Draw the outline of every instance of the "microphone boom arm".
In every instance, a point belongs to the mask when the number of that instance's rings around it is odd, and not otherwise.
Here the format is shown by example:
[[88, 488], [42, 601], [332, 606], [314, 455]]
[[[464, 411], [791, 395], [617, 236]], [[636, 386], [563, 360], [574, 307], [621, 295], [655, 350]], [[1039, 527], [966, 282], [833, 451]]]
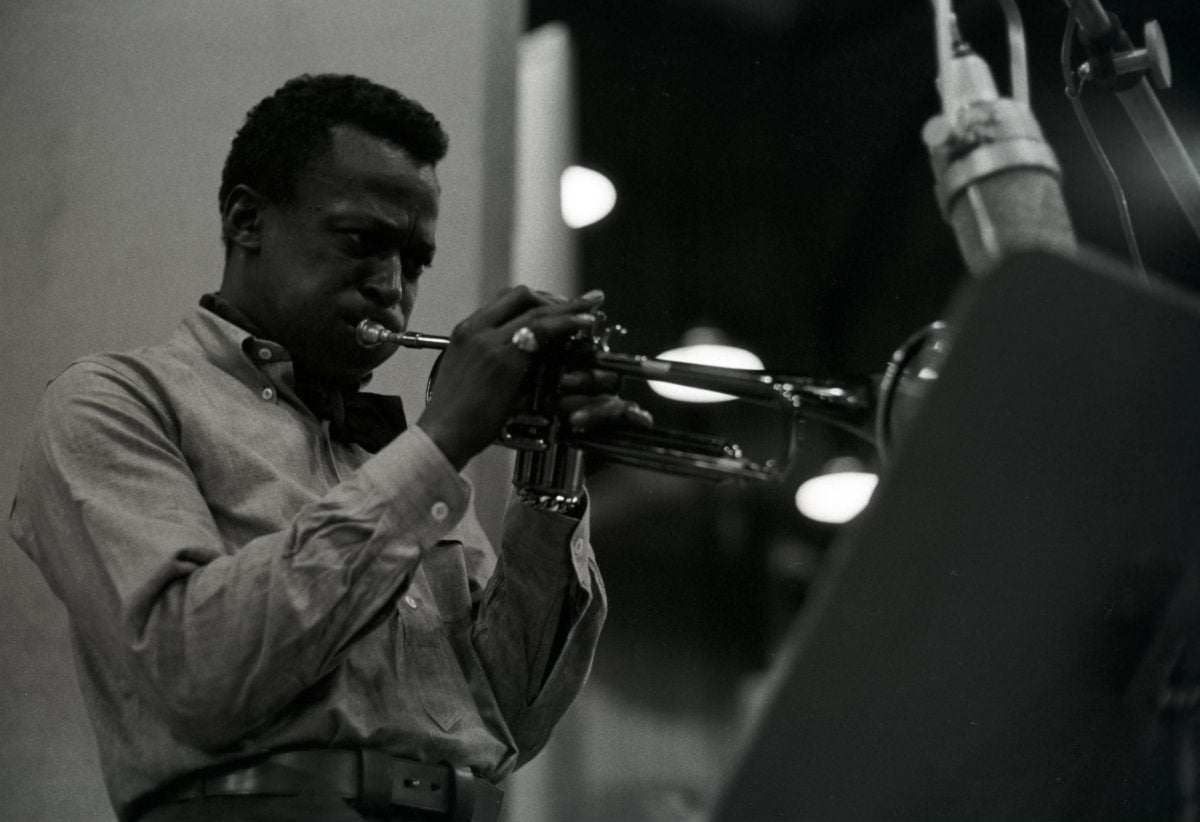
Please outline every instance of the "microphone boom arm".
[[[1150, 152], [1196, 236], [1200, 240], [1200, 174], [1147, 78], [1143, 75], [1134, 82], [1114, 87], [1115, 94]], [[1129, 43], [1127, 37], [1122, 38], [1112, 17], [1097, 0], [1063, 0], [1074, 17], [1087, 44], [1104, 44], [1113, 51], [1117, 50], [1113, 41]], [[1169, 68], [1164, 72], [1165, 84], [1169, 86]], [[1160, 57], [1166, 61], [1164, 46]]]

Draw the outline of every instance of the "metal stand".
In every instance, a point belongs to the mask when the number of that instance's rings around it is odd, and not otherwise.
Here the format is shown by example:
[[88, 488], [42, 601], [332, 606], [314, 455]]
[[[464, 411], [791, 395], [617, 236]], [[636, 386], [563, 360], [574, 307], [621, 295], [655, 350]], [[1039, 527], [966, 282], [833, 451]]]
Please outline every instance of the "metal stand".
[[1084, 69], [1085, 73], [1110, 85], [1151, 153], [1198, 239], [1200, 239], [1200, 175], [1146, 77], [1150, 73], [1163, 88], [1170, 86], [1170, 72], [1165, 43], [1156, 24], [1147, 24], [1146, 49], [1135, 49], [1115, 18], [1105, 11], [1097, 0], [1083, 0], [1073, 5], [1079, 28], [1093, 55]]

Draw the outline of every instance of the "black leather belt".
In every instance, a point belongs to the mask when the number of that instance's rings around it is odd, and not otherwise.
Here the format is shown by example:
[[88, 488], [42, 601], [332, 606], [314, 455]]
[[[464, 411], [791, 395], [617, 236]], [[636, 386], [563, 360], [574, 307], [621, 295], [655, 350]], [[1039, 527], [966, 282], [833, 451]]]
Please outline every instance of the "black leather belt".
[[166, 790], [156, 797], [160, 803], [219, 796], [296, 796], [317, 786], [335, 793], [361, 811], [376, 815], [409, 811], [439, 814], [454, 822], [494, 822], [498, 819], [503, 791], [490, 783], [473, 775], [469, 770], [420, 763], [373, 750], [333, 749], [306, 749], [276, 753], [235, 769], [197, 777], [179, 787]]

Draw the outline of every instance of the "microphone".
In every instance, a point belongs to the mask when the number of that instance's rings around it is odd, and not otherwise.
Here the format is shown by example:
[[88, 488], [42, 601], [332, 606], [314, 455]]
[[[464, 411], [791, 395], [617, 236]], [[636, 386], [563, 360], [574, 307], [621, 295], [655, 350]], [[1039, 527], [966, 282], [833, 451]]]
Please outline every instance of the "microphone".
[[1000, 0], [1009, 19], [1010, 46], [1013, 59], [1014, 98], [1001, 98], [988, 65], [962, 39], [947, 0], [934, 0], [938, 13], [939, 88], [943, 111], [927, 122], [921, 135], [928, 149], [935, 179], [935, 192], [943, 217], [952, 229], [970, 275], [981, 278], [995, 268], [1002, 259], [1019, 250], [1044, 249], [1074, 252], [1075, 238], [1062, 194], [1060, 167], [1028, 104], [1028, 92], [1024, 85], [1024, 39], [1015, 5], [1009, 0]]

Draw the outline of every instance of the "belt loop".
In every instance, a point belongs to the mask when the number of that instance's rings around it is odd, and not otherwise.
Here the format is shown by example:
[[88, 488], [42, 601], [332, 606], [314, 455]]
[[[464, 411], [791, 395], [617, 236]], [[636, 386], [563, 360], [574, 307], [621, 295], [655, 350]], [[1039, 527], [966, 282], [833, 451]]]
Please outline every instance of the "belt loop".
[[453, 802], [451, 816], [452, 822], [472, 822], [475, 806], [475, 775], [468, 769], [451, 767], [453, 783]]
[[381, 751], [369, 749], [359, 749], [360, 801], [363, 809], [372, 812], [384, 812], [390, 808], [392, 801], [392, 785], [390, 756]]

